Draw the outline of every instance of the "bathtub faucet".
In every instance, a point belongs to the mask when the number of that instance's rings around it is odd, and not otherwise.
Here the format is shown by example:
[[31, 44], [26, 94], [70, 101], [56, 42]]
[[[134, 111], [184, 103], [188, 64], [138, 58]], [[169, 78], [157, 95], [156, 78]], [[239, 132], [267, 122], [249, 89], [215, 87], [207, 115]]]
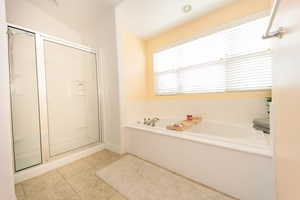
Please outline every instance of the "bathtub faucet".
[[145, 117], [144, 121], [144, 125], [145, 124], [149, 126], [152, 125], [150, 126], [154, 127], [156, 122], [160, 120], [159, 118], [155, 117], [152, 119], [148, 118], [147, 120]]

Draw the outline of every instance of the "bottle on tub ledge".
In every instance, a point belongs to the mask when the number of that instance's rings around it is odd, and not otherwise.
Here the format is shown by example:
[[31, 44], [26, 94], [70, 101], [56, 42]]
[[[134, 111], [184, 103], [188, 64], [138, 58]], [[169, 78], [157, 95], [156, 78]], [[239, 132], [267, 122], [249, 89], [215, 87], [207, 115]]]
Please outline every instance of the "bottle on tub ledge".
[[270, 116], [270, 106], [272, 102], [272, 97], [268, 97], [266, 98], [265, 98], [267, 110], [267, 117], [269, 120]]
[[267, 114], [266, 118], [255, 118], [253, 121], [253, 128], [257, 130], [261, 131], [266, 134], [270, 134], [270, 103], [272, 102], [272, 98], [271, 97], [267, 97], [266, 99], [265, 97], [266, 113], [267, 111], [266, 115]]
[[187, 115], [187, 120], [191, 121], [192, 119], [193, 121], [193, 115]]

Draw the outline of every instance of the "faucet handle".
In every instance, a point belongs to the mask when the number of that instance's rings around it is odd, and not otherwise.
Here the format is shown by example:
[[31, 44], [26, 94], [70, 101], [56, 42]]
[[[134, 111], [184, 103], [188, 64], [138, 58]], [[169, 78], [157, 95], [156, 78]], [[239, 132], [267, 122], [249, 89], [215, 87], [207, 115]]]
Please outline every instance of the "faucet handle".
[[144, 118], [144, 124], [146, 124], [147, 120], [148, 119]]
[[155, 122], [153, 121], [151, 125], [153, 127], [155, 127]]

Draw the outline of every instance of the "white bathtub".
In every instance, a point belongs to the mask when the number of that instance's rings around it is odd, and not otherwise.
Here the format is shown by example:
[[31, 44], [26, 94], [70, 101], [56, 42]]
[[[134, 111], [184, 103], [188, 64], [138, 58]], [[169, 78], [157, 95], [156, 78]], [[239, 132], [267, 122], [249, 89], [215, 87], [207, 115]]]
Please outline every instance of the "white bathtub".
[[126, 151], [147, 160], [199, 182], [242, 200], [273, 200], [274, 188], [272, 151], [267, 136], [260, 132], [255, 130], [249, 125], [239, 125], [206, 120], [186, 131], [181, 132], [166, 130], [165, 126], [178, 121], [175, 119], [163, 119], [157, 123], [157, 127], [151, 127], [137, 122], [128, 124], [124, 129]]
[[241, 125], [217, 121], [205, 120], [185, 131], [177, 131], [167, 130], [166, 127], [168, 125], [173, 124], [179, 121], [178, 119], [162, 119], [157, 122], [155, 127], [144, 125], [142, 122], [138, 121], [135, 123], [131, 123], [126, 126], [129, 127], [149, 131], [153, 133], [161, 134], [165, 135], [204, 143], [246, 152], [258, 154], [271, 157], [272, 155], [272, 151], [270, 142], [269, 135], [265, 134], [261, 131], [254, 130], [250, 125]]

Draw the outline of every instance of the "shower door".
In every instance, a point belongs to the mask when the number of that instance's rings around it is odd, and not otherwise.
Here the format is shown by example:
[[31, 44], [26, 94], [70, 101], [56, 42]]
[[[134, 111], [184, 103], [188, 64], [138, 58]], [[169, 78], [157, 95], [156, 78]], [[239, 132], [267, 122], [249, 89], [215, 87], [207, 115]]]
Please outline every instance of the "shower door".
[[9, 50], [10, 72], [11, 107], [14, 151], [15, 163], [15, 170], [19, 171], [26, 168], [37, 165], [41, 163], [41, 150], [40, 135], [38, 86], [36, 57], [35, 34], [25, 31], [9, 27], [8, 31], [9, 39]]
[[43, 44], [44, 48], [45, 68], [47, 98], [48, 114], [48, 125], [49, 145], [50, 157], [56, 156], [66, 152], [71, 151], [86, 146], [97, 143], [99, 140], [98, 92], [97, 69], [96, 54], [92, 51], [67, 45], [53, 40], [49, 40], [45, 38]]
[[30, 30], [10, 26], [8, 30], [9, 40], [10, 74], [11, 103], [15, 169], [16, 172], [48, 161], [56, 158], [62, 154], [72, 151], [90, 147], [101, 142], [100, 107], [100, 99], [98, 95], [98, 87], [99, 83], [97, 77], [98, 72], [97, 63], [97, 55], [95, 50]]

